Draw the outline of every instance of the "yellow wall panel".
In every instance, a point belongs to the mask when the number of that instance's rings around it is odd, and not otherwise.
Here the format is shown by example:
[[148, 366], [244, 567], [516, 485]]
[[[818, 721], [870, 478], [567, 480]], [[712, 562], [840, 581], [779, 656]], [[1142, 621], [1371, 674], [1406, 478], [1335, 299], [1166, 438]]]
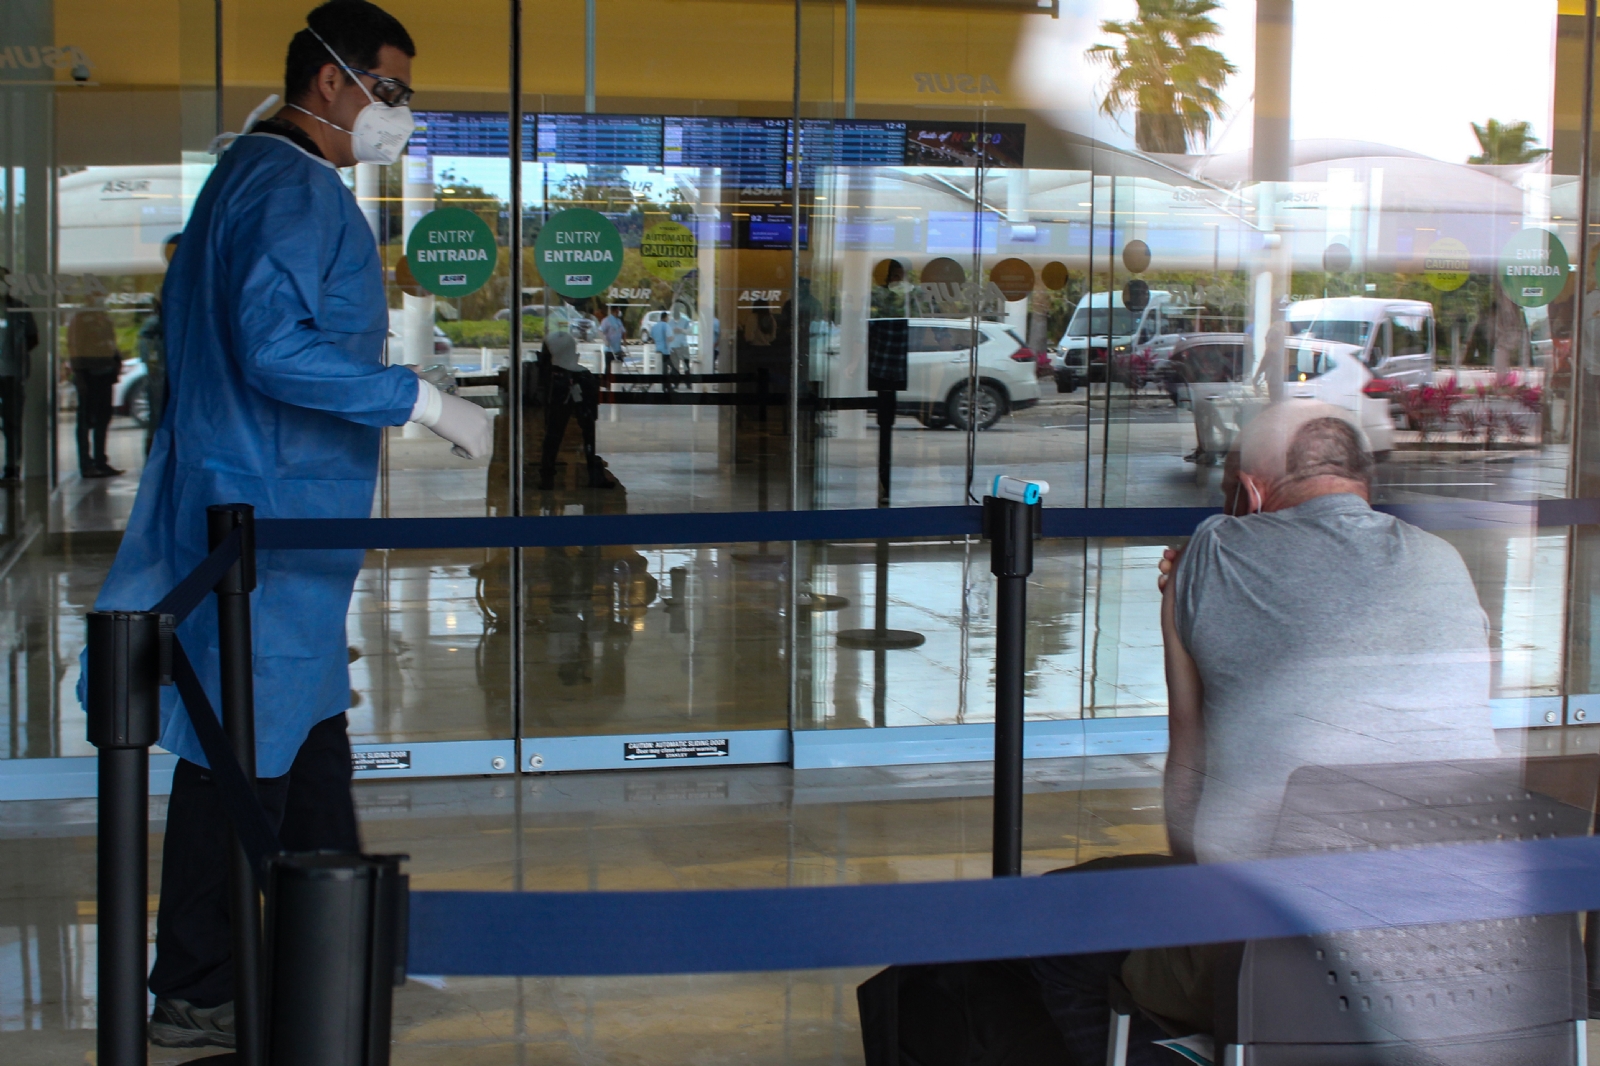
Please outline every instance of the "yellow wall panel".
[[[957, 106], [1016, 105], [1010, 74], [1015, 50], [1028, 18], [1048, 17], [1008, 13], [915, 10], [895, 7], [865, 7], [858, 10], [857, 36], [857, 103], [865, 104]], [[840, 93], [842, 89], [843, 24], [837, 35]]]
[[[417, 0], [391, 0], [383, 5], [405, 25], [418, 48], [412, 76], [420, 91], [435, 90], [502, 93], [508, 84], [509, 30], [508, 5], [501, 0], [456, 0], [448, 5]], [[225, 4], [224, 31], [224, 76], [229, 85], [280, 86], [288, 41], [304, 26], [304, 16], [314, 5], [307, 0], [252, 0], [247, 4]], [[581, 85], [582, 2], [575, 5], [578, 15], [579, 80]]]
[[113, 5], [100, 0], [56, 0], [54, 5], [56, 28], [54, 44], [79, 46], [91, 62], [93, 80], [104, 85], [175, 86], [180, 82], [179, 54], [180, 36], [179, 6], [177, 0], [121, 0]]

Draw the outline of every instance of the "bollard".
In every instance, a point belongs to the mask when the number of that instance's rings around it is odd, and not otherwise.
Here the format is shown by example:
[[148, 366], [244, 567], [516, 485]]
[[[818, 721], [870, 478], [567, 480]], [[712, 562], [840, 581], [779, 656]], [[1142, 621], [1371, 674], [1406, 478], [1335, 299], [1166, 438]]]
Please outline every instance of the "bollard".
[[[1041, 527], [1043, 483], [997, 476], [993, 494], [983, 499], [983, 531], [991, 542], [991, 571], [996, 580], [995, 760], [993, 814], [993, 873], [995, 877], [1021, 876], [1022, 787], [1024, 728], [1024, 645], [1026, 625], [1026, 581], [1033, 569], [1033, 542]], [[1016, 488], [1032, 485], [1032, 491]]]
[[[216, 585], [221, 677], [221, 711], [224, 727], [245, 777], [254, 783], [256, 766], [253, 697], [253, 663], [249, 596], [256, 584], [253, 506], [246, 504], [227, 504], [207, 507], [208, 544], [213, 551], [236, 527], [241, 530], [241, 555]], [[240, 1066], [260, 1066], [263, 1030], [260, 987], [260, 905], [255, 872], [235, 833], [230, 864], [230, 898], [232, 918], [236, 1052]]]
[[97, 924], [97, 1062], [105, 1066], [142, 1066], [147, 1060], [146, 1037], [148, 805], [148, 748], [159, 738], [160, 617], [146, 612], [95, 612], [87, 616], [87, 697], [88, 739], [98, 750]]
[[268, 874], [267, 1061], [271, 1066], [388, 1066], [393, 987], [404, 982], [408, 907], [408, 879], [398, 868], [407, 855], [373, 856], [324, 853], [279, 856], [272, 861]]

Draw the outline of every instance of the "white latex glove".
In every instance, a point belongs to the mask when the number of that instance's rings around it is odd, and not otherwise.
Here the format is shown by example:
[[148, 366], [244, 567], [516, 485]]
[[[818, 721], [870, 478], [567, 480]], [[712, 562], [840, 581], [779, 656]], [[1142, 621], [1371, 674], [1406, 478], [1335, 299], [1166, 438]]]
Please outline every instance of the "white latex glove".
[[453, 444], [452, 453], [464, 458], [478, 459], [489, 455], [492, 448], [492, 435], [489, 416], [483, 408], [465, 399], [441, 392], [425, 379], [419, 378], [417, 399], [410, 420], [420, 423]]

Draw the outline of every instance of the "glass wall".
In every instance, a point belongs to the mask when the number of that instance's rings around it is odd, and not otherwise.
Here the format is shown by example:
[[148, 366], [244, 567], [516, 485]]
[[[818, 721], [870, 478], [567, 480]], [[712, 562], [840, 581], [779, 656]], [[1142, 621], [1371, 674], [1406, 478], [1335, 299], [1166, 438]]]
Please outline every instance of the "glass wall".
[[[1600, 486], [1600, 311], [1591, 115], [1594, 20], [1578, 0], [671, 0], [391, 2], [416, 42], [413, 138], [397, 163], [340, 172], [370, 225], [384, 271], [389, 364], [410, 366], [490, 414], [493, 454], [469, 461], [417, 424], [385, 429], [373, 518], [534, 518], [555, 547], [369, 550], [349, 609], [350, 730], [362, 778], [716, 766], [719, 776], [681, 786], [644, 774], [566, 787], [572, 777], [487, 782], [488, 806], [457, 811], [447, 782], [425, 786], [452, 819], [421, 875], [429, 887], [740, 885], [981, 875], [995, 700], [996, 588], [972, 511], [1000, 473], [1048, 481], [1047, 525], [1028, 584], [1026, 752], [1034, 764], [1027, 871], [1162, 850], [1175, 794], [1157, 792], [1182, 703], [1169, 695], [1157, 576], [1165, 549], [1226, 502], [1241, 433], [1278, 400], [1328, 403], [1374, 453], [1372, 501], [1444, 539], [1447, 576], [1475, 596], [1486, 617], [1489, 718], [1472, 753], [1515, 755], [1508, 779], [1564, 802], [1562, 832], [1592, 825], [1593, 762], [1542, 758], [1595, 752], [1600, 698], [1600, 546], [1591, 523]], [[76, 695], [84, 619], [126, 528], [165, 393], [162, 281], [221, 145], [282, 83], [283, 54], [312, 0], [7, 0], [0, 8], [0, 260], [6, 304], [0, 348], [0, 648], [5, 651], [0, 797], [87, 795], [91, 753]], [[1388, 669], [1393, 699], [1423, 702], [1468, 675], [1456, 662], [1393, 670], [1473, 611], [1401, 566], [1385, 587], [1348, 580], [1358, 561], [1338, 545], [1252, 576], [1248, 551], [1235, 556], [1239, 600], [1334, 589], [1352, 617], [1382, 595], [1405, 624], [1375, 636], [1335, 615], [1288, 653], [1359, 660], [1311, 694], [1279, 660], [1289, 710], [1326, 693]], [[802, 539], [794, 527], [752, 529], [751, 514], [902, 511], [891, 539]], [[585, 519], [702, 520], [699, 541], [618, 544]], [[850, 1030], [846, 974], [782, 1002]], [[721, 812], [668, 841], [669, 802], [721, 805], [731, 797], [781, 828]], [[363, 819], [410, 819], [409, 799], [370, 792]], [[432, 251], [470, 232], [471, 271], [444, 270]], [[451, 850], [476, 831], [498, 834], [493, 864]], [[1405, 766], [1377, 785], [1402, 792], [1426, 776]], [[1265, 761], [1272, 738], [1253, 733], [1238, 750]], [[1239, 640], [1268, 646], [1298, 615]], [[935, 778], [920, 763], [971, 763]]]
[[[1586, 366], [1576, 290], [1594, 285], [1581, 228], [1585, 19], [1567, 0], [1453, 20], [1429, 3], [1348, 20], [1321, 3], [1209, 5], [1178, 33], [1149, 5], [1031, 3], [567, 4], [524, 10], [477, 0], [450, 8], [391, 4], [416, 38], [416, 132], [400, 162], [345, 172], [380, 247], [389, 302], [389, 361], [424, 369], [491, 412], [496, 447], [487, 461], [459, 460], [416, 424], [386, 430], [374, 517], [550, 516], [972, 505], [998, 472], [1048, 480], [1050, 508], [1218, 507], [1224, 459], [1241, 427], [1272, 398], [1318, 397], [1344, 410], [1377, 451], [1376, 503], [1419, 506], [1464, 559], [1493, 630], [1495, 720], [1504, 730], [1585, 720], [1593, 671], [1586, 542], [1537, 519], [1537, 501], [1585, 495]], [[564, 749], [541, 740], [794, 730], [794, 760], [891, 760], [917, 733], [827, 741], [856, 755], [804, 754], [822, 733], [915, 725], [979, 737], [992, 708], [992, 585], [981, 538], [940, 534], [885, 542], [768, 542], [371, 552], [351, 608], [352, 707], [362, 742], [523, 741], [524, 757]], [[216, 158], [208, 149], [280, 85], [283, 44], [302, 22], [300, 6], [151, 0], [106, 12], [93, 2], [22, 0], [5, 11], [1, 260], [9, 270], [10, 332], [38, 334], [6, 431], [21, 477], [1, 483], [0, 540], [50, 549], [18, 602], [50, 623], [23, 627], [12, 707], [13, 755], [83, 753], [74, 718], [79, 619], [131, 508], [162, 389], [159, 290], [171, 249]], [[1166, 540], [1136, 536], [1043, 541], [1031, 591], [1029, 711], [1055, 751], [1151, 743], [1166, 709], [1153, 572]], [[493, 261], [482, 279], [448, 285], [412, 261], [420, 240], [458, 211], [483, 228]], [[1408, 44], [1421, 39], [1461, 71], [1513, 66], [1527, 76], [1438, 95]], [[102, 369], [115, 377], [104, 447], [79, 405]], [[574, 234], [594, 234], [610, 251], [602, 270], [560, 255]], [[557, 366], [550, 338], [572, 337], [579, 370]], [[1181, 85], [1155, 53], [1190, 61]]]

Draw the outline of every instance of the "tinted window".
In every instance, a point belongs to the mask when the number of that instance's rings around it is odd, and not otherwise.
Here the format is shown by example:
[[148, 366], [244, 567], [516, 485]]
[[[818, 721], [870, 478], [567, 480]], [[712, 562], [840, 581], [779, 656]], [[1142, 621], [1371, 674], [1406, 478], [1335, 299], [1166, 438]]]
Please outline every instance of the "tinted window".
[[923, 326], [910, 327], [908, 342], [910, 351], [921, 352], [948, 352], [969, 351], [973, 345], [973, 331], [968, 327]]
[[1306, 348], [1290, 346], [1285, 348], [1286, 362], [1286, 380], [1292, 382], [1309, 380], [1331, 371], [1335, 364], [1333, 358], [1327, 352]]
[[1240, 350], [1238, 345], [1213, 345], [1198, 345], [1186, 350], [1184, 357], [1188, 365], [1188, 380], [1197, 383], [1221, 383], [1237, 380]]
[[1112, 317], [1108, 320], [1106, 307], [1097, 307], [1092, 309], [1093, 319], [1092, 325], [1090, 319], [1091, 309], [1080, 307], [1075, 313], [1068, 326], [1065, 336], [1072, 337], [1103, 336], [1108, 332], [1108, 325], [1113, 336], [1125, 336], [1132, 332], [1134, 321], [1132, 314], [1124, 308], [1116, 308]]
[[1364, 346], [1372, 329], [1372, 322], [1349, 320], [1317, 319], [1292, 321], [1288, 323], [1290, 335]]
[[1425, 315], [1395, 315], [1390, 317], [1393, 334], [1393, 354], [1397, 356], [1414, 355], [1424, 355], [1428, 353], [1432, 321]]

